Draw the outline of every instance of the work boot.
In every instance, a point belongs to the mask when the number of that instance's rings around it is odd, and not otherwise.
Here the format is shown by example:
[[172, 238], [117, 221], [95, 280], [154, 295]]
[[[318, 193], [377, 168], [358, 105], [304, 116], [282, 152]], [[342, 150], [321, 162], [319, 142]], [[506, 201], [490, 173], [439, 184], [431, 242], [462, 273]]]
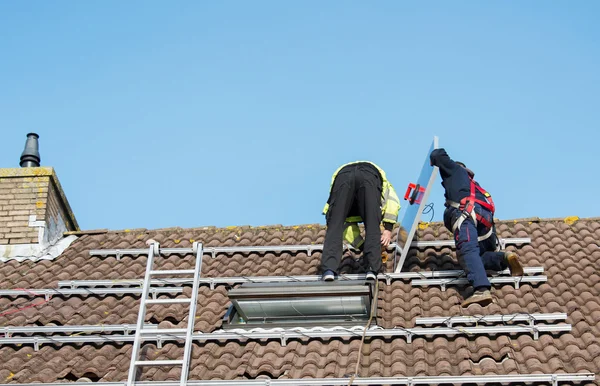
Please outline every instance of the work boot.
[[484, 289], [486, 290], [478, 290], [473, 293], [470, 297], [466, 299], [462, 302], [461, 306], [465, 308], [472, 304], [478, 304], [483, 307], [490, 305], [494, 301], [491, 295], [490, 290]]
[[335, 273], [331, 270], [327, 270], [323, 273], [322, 277], [322, 281], [326, 281], [326, 282], [335, 280]]
[[513, 276], [523, 276], [524, 272], [523, 268], [520, 262], [516, 253], [512, 252], [505, 252], [505, 261], [507, 264], [509, 268], [512, 277]]

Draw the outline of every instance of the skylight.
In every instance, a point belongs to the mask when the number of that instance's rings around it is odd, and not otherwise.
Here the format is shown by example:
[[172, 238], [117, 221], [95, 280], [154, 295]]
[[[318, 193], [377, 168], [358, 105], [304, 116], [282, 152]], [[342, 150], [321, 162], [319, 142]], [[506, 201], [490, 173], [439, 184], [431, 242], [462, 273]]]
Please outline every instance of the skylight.
[[356, 325], [364, 325], [369, 318], [371, 310], [372, 294], [371, 286], [364, 281], [340, 281], [327, 283], [321, 282], [244, 283], [240, 287], [229, 290], [229, 295], [232, 305], [224, 317], [223, 328], [251, 327], [255, 326], [284, 327], [324, 325], [337, 325], [341, 326]]

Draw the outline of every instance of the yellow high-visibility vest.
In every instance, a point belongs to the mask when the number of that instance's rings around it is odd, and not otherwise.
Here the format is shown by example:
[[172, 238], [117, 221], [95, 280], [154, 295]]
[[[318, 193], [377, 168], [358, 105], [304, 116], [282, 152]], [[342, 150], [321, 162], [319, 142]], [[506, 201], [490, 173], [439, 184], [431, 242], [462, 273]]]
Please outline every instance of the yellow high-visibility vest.
[[[379, 172], [382, 179], [382, 195], [381, 200], [382, 222], [396, 223], [399, 211], [401, 207], [399, 199], [391, 183], [387, 180], [385, 172], [377, 165], [369, 161], [355, 161], [341, 166], [336, 170], [332, 177], [330, 188], [331, 189], [336, 177], [340, 170], [346, 166], [358, 163], [366, 162], [374, 166]], [[356, 248], [360, 247], [364, 241], [360, 233], [358, 223], [364, 220], [359, 216], [352, 216], [345, 219], [344, 239], [351, 245]], [[324, 216], [330, 207], [327, 202], [323, 209]]]

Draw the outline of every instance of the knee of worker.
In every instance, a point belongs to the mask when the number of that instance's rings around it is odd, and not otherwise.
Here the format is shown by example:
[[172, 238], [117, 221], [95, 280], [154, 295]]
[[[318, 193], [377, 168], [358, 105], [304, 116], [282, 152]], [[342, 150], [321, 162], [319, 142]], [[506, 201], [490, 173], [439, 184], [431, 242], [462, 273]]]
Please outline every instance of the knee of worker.
[[492, 252], [497, 250], [497, 240], [496, 236], [493, 234], [488, 238], [479, 242], [480, 254], [482, 255], [487, 252]]
[[457, 243], [457, 254], [461, 256], [463, 259], [467, 260], [471, 258], [480, 258], [480, 250], [478, 245], [477, 240], [473, 241], [465, 241]]

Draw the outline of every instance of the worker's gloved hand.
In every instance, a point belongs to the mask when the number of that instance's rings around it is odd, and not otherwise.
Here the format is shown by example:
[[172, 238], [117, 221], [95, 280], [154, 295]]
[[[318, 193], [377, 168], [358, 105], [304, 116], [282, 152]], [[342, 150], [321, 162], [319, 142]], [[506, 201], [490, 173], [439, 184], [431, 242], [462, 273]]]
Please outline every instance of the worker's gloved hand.
[[382, 232], [381, 239], [381, 245], [386, 247], [390, 244], [391, 240], [391, 231], [387, 230], [385, 230]]
[[433, 150], [430, 155], [430, 165], [432, 166], [436, 166], [435, 163], [435, 161], [437, 157], [447, 155], [447, 153], [444, 148], [439, 148]]

